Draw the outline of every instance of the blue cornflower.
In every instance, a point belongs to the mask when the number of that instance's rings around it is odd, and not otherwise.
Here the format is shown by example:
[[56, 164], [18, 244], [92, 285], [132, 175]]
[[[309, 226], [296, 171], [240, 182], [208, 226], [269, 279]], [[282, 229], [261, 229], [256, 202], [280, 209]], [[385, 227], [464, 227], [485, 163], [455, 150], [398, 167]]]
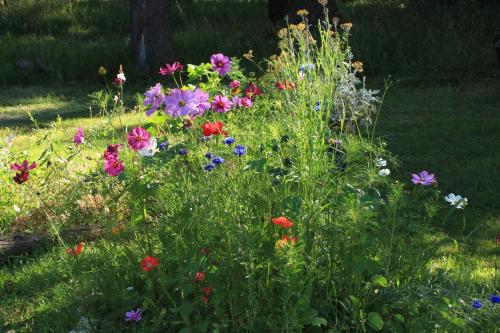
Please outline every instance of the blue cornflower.
[[316, 103], [315, 110], [318, 111], [320, 111], [321, 107], [321, 103], [319, 101], [317, 102]]
[[221, 157], [217, 157], [213, 158], [212, 162], [216, 165], [222, 164], [224, 161], [225, 160]]
[[159, 144], [159, 149], [162, 151], [167, 149], [169, 145], [169, 142], [166, 140]]
[[208, 160], [209, 158], [209, 160], [213, 158], [214, 156], [212, 153], [208, 152], [204, 155]]
[[246, 151], [246, 150], [245, 146], [241, 145], [238, 145], [234, 148], [233, 153], [234, 155], [239, 156], [245, 155]]
[[225, 143], [223, 144], [229, 145], [233, 144], [236, 140], [232, 137], [226, 137], [223, 142]]
[[188, 154], [188, 150], [184, 148], [180, 148], [182, 149], [179, 149], [178, 153], [180, 154], [178, 155], [186, 155]]
[[481, 301], [479, 300], [473, 300], [472, 303], [472, 307], [476, 309], [478, 309], [482, 307], [483, 305]]
[[208, 172], [213, 170], [215, 168], [215, 164], [211, 163], [208, 164], [203, 167], [203, 170]]
[[490, 301], [494, 304], [500, 303], [500, 296], [498, 295], [494, 295], [496, 294], [490, 296]]

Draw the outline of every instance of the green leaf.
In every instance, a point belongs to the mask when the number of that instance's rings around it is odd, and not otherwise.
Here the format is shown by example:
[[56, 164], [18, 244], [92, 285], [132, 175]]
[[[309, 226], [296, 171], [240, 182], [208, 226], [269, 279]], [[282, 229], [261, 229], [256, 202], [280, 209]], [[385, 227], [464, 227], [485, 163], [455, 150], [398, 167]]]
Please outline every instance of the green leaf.
[[352, 307], [356, 308], [360, 306], [360, 302], [359, 298], [355, 297], [357, 296], [349, 295], [349, 299]]
[[384, 322], [382, 318], [378, 312], [370, 312], [367, 317], [368, 325], [373, 329], [377, 331], [379, 331], [383, 328], [384, 324]]
[[386, 287], [389, 285], [387, 280], [384, 276], [380, 275], [374, 275], [373, 277], [372, 275], [371, 281], [372, 283], [381, 287]]
[[403, 315], [399, 314], [395, 314], [394, 317], [395, 320], [400, 322], [403, 323], [404, 323], [405, 320]]
[[193, 305], [189, 302], [185, 302], [178, 307], [178, 311], [181, 315], [184, 321], [189, 321], [189, 318], [193, 310]]
[[313, 326], [319, 327], [322, 326], [326, 326], [327, 324], [327, 322], [325, 318], [320, 317], [316, 317], [312, 319], [310, 324]]

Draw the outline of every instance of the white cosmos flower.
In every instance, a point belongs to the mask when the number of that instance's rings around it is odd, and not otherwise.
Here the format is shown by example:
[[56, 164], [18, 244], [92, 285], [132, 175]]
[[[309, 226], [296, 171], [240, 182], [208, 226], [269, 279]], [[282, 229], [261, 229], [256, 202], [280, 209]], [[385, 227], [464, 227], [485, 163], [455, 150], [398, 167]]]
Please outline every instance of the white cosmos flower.
[[157, 146], [157, 139], [153, 137], [150, 141], [149, 145], [139, 150], [138, 153], [143, 157], [149, 157], [154, 156], [157, 151], [158, 151]]
[[377, 158], [375, 161], [375, 165], [378, 167], [383, 167], [387, 166], [387, 161], [381, 158]]
[[384, 177], [389, 175], [391, 173], [389, 169], [386, 168], [384, 169], [379, 170], [379, 175]]
[[464, 198], [460, 195], [456, 195], [453, 193], [449, 193], [444, 199], [445, 199], [445, 201], [449, 202], [451, 206], [456, 206], [457, 209], [462, 209], [467, 205], [468, 201], [468, 199], [464, 197]]
[[134, 290], [134, 287], [133, 286], [130, 286], [126, 288], [128, 290], [126, 291], [130, 291]]

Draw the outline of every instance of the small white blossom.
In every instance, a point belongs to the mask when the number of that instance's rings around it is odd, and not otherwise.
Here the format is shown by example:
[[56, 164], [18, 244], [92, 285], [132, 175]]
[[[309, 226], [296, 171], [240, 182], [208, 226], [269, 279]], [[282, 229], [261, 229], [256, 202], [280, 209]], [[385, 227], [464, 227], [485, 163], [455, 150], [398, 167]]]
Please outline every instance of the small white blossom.
[[386, 168], [384, 169], [379, 170], [379, 175], [384, 177], [389, 175], [391, 173], [389, 169]]
[[125, 77], [124, 73], [118, 73], [116, 77], [120, 80], [124, 82], [126, 81], [126, 77]]
[[378, 167], [383, 167], [387, 166], [387, 161], [381, 158], [377, 158], [375, 161], [375, 165]]
[[13, 208], [16, 213], [22, 212], [21, 211], [21, 209], [16, 205], [14, 205]]
[[462, 209], [467, 205], [468, 201], [468, 199], [464, 197], [464, 198], [460, 195], [456, 195], [453, 193], [449, 193], [444, 199], [445, 199], [445, 201], [449, 202], [451, 206], [456, 206], [457, 209]]
[[157, 151], [158, 151], [157, 146], [157, 140], [156, 138], [152, 138], [150, 141], [149, 145], [139, 150], [138, 153], [143, 157], [149, 157], [154, 156]]
[[128, 290], [126, 291], [130, 291], [134, 290], [134, 287], [133, 286], [130, 286], [126, 288]]

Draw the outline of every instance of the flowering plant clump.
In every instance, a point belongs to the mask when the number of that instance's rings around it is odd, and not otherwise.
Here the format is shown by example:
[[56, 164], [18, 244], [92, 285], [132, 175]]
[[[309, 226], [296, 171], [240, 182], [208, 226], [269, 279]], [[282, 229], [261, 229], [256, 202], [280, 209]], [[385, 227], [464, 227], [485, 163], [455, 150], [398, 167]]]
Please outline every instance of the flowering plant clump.
[[[169, 63], [156, 70], [157, 78], [129, 110], [122, 91], [126, 79], [122, 67], [110, 86], [111, 96], [95, 94], [104, 121], [94, 128], [80, 127], [64, 139], [70, 143], [66, 156], [54, 158], [59, 148], [54, 144], [36, 158], [37, 164], [10, 152], [1, 155], [0, 180], [0, 200], [4, 200], [4, 185], [29, 194], [35, 203], [16, 202], [15, 210], [9, 207], [9, 216], [15, 216], [15, 224], [31, 227], [39, 220], [46, 222], [62, 244], [69, 241], [58, 231], [68, 226], [92, 230], [93, 243], [65, 245], [53, 254], [44, 254], [43, 265], [66, 265], [51, 272], [59, 282], [57, 291], [71, 290], [59, 312], [81, 313], [95, 330], [150, 332], [316, 332], [369, 332], [495, 331], [500, 300], [494, 288], [494, 273], [470, 274], [479, 280], [467, 288], [457, 288], [464, 276], [455, 272], [461, 261], [442, 256], [443, 248], [453, 248], [457, 255], [465, 250], [460, 243], [440, 230], [447, 223], [466, 226], [466, 198], [450, 193], [444, 199], [435, 175], [424, 170], [396, 182], [394, 160], [382, 142], [375, 139], [374, 132], [382, 98], [365, 86], [362, 63], [354, 60], [348, 39], [357, 26], [336, 19], [331, 26], [326, 16], [311, 34], [307, 11], [300, 10], [301, 22], [279, 32], [280, 53], [267, 60], [268, 70], [260, 77], [243, 72], [243, 62], [253, 60], [250, 50], [242, 60], [216, 52], [201, 65]], [[25, 183], [37, 165], [36, 180], [20, 187], [16, 183]], [[46, 199], [39, 190], [59, 193]], [[5, 291], [9, 294], [9, 284], [0, 279]], [[53, 329], [66, 330], [66, 322]], [[62, 316], [50, 317], [59, 324]]]

